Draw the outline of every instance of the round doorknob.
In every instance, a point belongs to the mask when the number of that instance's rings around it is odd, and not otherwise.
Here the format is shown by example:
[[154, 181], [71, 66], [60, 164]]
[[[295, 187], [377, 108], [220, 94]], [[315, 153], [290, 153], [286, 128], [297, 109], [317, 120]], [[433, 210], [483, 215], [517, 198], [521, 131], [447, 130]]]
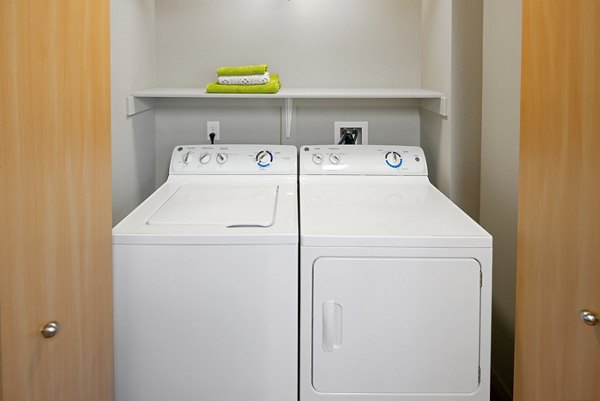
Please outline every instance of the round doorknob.
[[598, 322], [598, 319], [595, 314], [587, 310], [581, 310], [579, 315], [581, 320], [586, 324], [591, 326], [595, 326]]
[[50, 338], [56, 335], [59, 331], [60, 327], [59, 323], [55, 321], [52, 321], [48, 323], [41, 329], [41, 333], [44, 338]]

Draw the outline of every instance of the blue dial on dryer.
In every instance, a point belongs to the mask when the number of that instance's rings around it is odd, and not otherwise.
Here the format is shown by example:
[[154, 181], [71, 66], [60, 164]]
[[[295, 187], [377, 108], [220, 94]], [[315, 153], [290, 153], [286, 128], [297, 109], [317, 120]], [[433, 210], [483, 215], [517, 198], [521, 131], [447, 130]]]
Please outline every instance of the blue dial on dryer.
[[386, 153], [385, 158], [386, 164], [392, 168], [398, 168], [402, 165], [403, 161], [402, 157], [398, 152], [394, 151], [391, 151]]
[[257, 153], [256, 158], [257, 165], [262, 168], [270, 166], [273, 161], [273, 155], [270, 151], [266, 151], [264, 150]]

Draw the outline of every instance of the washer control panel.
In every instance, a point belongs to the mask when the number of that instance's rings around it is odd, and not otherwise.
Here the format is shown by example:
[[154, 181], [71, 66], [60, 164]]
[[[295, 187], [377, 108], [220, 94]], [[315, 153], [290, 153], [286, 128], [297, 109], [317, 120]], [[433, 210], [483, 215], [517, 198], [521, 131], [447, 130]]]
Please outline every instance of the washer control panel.
[[170, 174], [174, 175], [187, 174], [262, 174], [286, 175], [297, 174], [297, 147], [286, 145], [178, 145], [173, 150], [170, 167]]
[[427, 167], [424, 153], [422, 148], [414, 146], [368, 145], [345, 146], [322, 145], [307, 145], [300, 147], [299, 157], [300, 161], [300, 174], [326, 174], [349, 175], [391, 175], [428, 176]]

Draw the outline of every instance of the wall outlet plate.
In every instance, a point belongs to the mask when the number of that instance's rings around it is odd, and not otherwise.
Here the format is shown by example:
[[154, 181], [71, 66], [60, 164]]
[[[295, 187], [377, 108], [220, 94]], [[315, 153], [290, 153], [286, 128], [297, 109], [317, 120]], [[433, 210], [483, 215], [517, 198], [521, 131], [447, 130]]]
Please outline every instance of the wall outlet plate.
[[358, 122], [354, 121], [353, 122], [345, 121], [335, 121], [334, 123], [333, 144], [337, 145], [340, 141], [347, 130], [353, 131], [357, 131], [358, 135], [358, 139], [356, 144], [361, 144], [365, 145], [368, 144], [368, 121], [362, 121]]
[[215, 138], [214, 140], [215, 142], [220, 141], [219, 122], [220, 121], [207, 121], [207, 138], [210, 144], [210, 134], [213, 133], [215, 134]]

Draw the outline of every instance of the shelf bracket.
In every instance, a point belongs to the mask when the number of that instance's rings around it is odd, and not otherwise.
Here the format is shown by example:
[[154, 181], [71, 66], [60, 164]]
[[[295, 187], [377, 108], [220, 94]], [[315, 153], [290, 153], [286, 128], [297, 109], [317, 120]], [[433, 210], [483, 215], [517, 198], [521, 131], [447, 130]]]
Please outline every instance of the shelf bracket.
[[126, 116], [129, 117], [150, 110], [154, 108], [154, 101], [150, 99], [139, 98], [132, 96], [126, 96]]
[[284, 101], [284, 106], [283, 111], [284, 117], [284, 121], [285, 127], [284, 125], [285, 135], [286, 139], [290, 139], [291, 135], [291, 130], [293, 114], [293, 99], [291, 98], [285, 98]]
[[448, 98], [445, 96], [441, 96], [440, 98], [426, 99], [421, 99], [421, 107], [432, 112], [439, 114], [444, 117], [448, 117]]

